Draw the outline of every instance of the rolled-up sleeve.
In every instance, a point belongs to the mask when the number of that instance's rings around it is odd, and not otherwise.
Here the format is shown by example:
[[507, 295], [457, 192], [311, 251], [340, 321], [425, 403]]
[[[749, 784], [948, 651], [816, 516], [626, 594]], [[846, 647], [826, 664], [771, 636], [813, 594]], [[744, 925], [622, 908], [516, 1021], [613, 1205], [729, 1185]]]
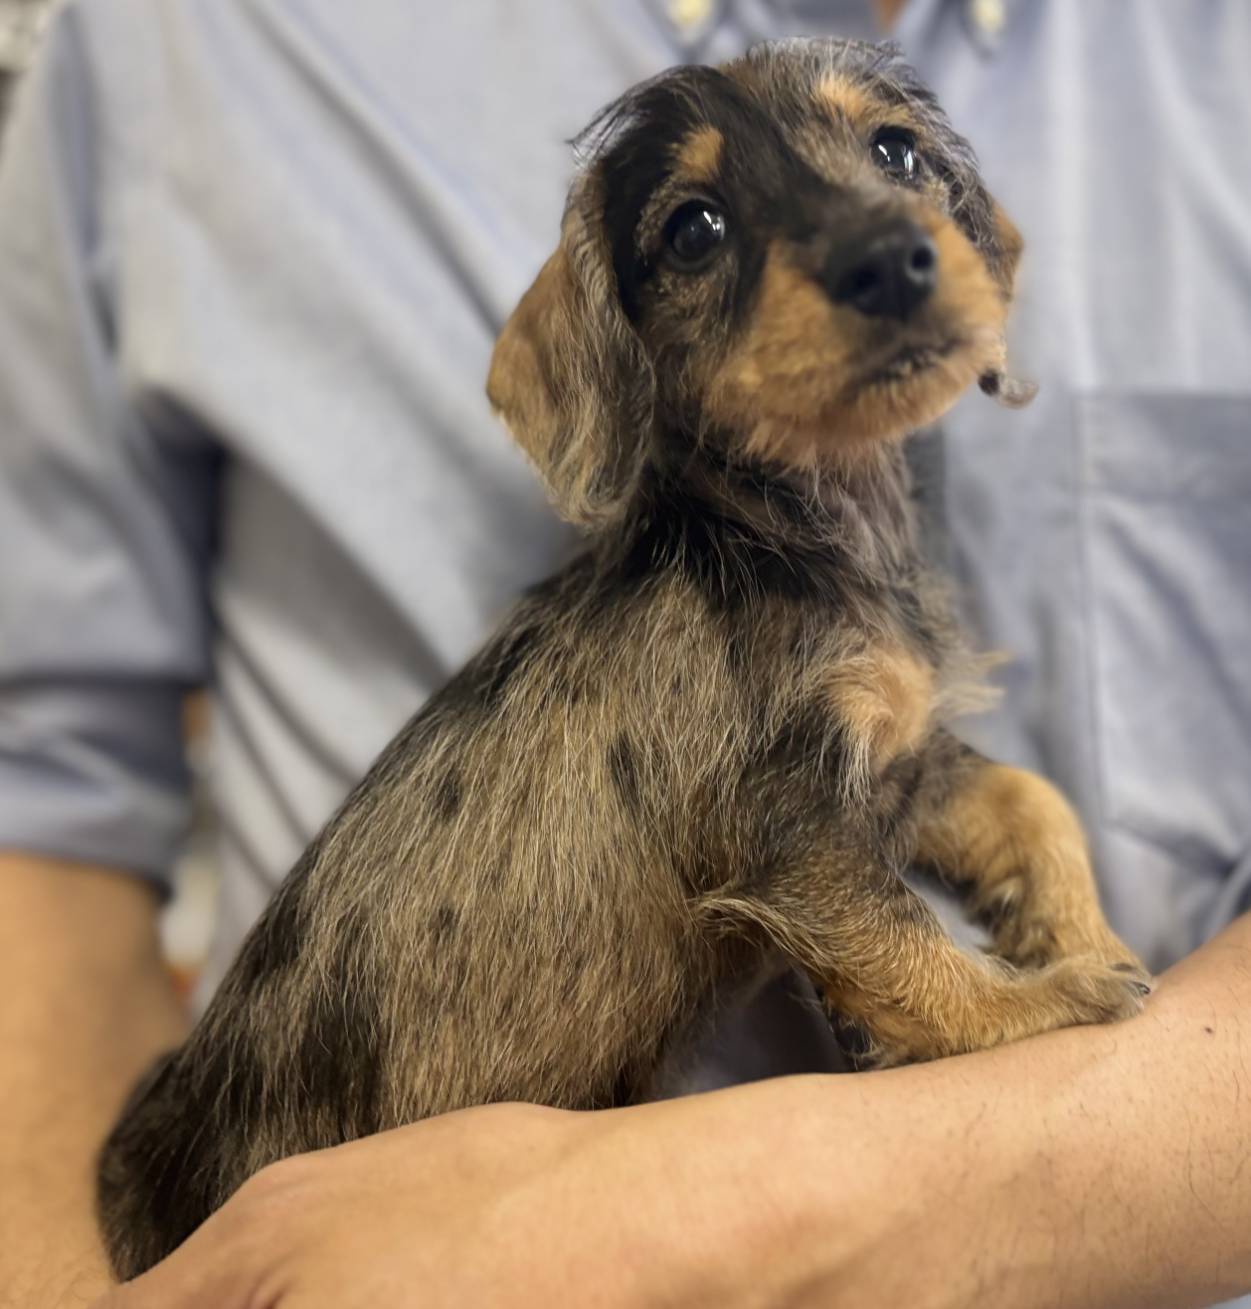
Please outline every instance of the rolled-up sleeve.
[[90, 4], [61, 9], [19, 94], [0, 152], [0, 846], [122, 867], [159, 882], [167, 875], [184, 828], [188, 790], [181, 729], [183, 697], [208, 674], [205, 583], [210, 553], [217, 454], [201, 433], [168, 420], [178, 409], [168, 396], [158, 409], [129, 395], [118, 359], [124, 352], [125, 319], [113, 279], [121, 240], [115, 209], [131, 160], [123, 146], [127, 126], [102, 77], [127, 79], [127, 47], [100, 49], [110, 30], [92, 26]]

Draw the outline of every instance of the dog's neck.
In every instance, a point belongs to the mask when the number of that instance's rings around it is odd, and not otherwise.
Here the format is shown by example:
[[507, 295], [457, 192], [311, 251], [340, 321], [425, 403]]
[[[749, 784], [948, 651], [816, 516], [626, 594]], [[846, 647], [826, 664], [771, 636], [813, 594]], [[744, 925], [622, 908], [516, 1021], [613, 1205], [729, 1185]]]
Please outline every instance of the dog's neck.
[[636, 577], [676, 569], [693, 578], [712, 595], [737, 606], [778, 594], [836, 605], [846, 602], [849, 587], [872, 592], [910, 584], [920, 565], [907, 464], [900, 446], [883, 444], [855, 461], [814, 472], [797, 473], [734, 457], [709, 445], [674, 446], [669, 450], [682, 452], [647, 468], [621, 535], [603, 539], [597, 552], [606, 566]]
[[660, 513], [668, 495], [693, 497], [732, 523], [775, 544], [778, 549], [803, 552], [833, 550], [871, 576], [893, 571], [911, 561], [917, 550], [917, 533], [911, 498], [911, 478], [901, 442], [884, 442], [859, 452], [854, 459], [834, 461], [814, 469], [796, 470], [731, 455], [708, 445], [694, 447], [656, 472], [649, 492]]

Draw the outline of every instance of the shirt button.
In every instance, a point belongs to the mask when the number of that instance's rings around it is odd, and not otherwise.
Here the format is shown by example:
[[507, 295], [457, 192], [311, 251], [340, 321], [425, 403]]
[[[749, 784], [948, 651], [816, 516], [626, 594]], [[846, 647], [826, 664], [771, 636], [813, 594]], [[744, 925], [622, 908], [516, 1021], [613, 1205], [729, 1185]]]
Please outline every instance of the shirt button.
[[1002, 29], [1005, 21], [1004, 0], [969, 0], [969, 13], [971, 20], [978, 31], [986, 37], [996, 37]]
[[710, 17], [713, 6], [713, 0], [669, 0], [669, 14], [674, 25], [685, 35], [704, 25]]

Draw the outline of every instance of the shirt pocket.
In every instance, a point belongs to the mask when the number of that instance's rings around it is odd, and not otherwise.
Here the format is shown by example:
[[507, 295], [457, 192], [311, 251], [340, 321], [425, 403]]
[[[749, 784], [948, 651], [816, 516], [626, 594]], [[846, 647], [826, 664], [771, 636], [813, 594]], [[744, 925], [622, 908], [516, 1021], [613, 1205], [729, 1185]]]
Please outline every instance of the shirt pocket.
[[1226, 871], [1251, 845], [1251, 397], [1188, 393], [1105, 393], [1079, 399], [1083, 533], [1095, 727], [1104, 820], [1167, 848], [1193, 868]]

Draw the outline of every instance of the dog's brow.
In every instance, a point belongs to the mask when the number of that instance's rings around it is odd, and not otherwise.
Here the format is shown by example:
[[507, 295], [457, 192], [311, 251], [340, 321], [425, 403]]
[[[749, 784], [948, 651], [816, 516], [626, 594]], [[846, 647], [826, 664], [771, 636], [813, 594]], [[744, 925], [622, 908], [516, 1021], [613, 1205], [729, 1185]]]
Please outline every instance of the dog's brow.
[[816, 100], [839, 116], [855, 121], [881, 111], [882, 106], [864, 87], [845, 77], [830, 74], [816, 85], [815, 94]]
[[711, 181], [715, 176], [719, 166], [724, 140], [721, 132], [713, 126], [705, 126], [697, 129], [680, 145], [675, 160], [678, 170], [692, 181]]

